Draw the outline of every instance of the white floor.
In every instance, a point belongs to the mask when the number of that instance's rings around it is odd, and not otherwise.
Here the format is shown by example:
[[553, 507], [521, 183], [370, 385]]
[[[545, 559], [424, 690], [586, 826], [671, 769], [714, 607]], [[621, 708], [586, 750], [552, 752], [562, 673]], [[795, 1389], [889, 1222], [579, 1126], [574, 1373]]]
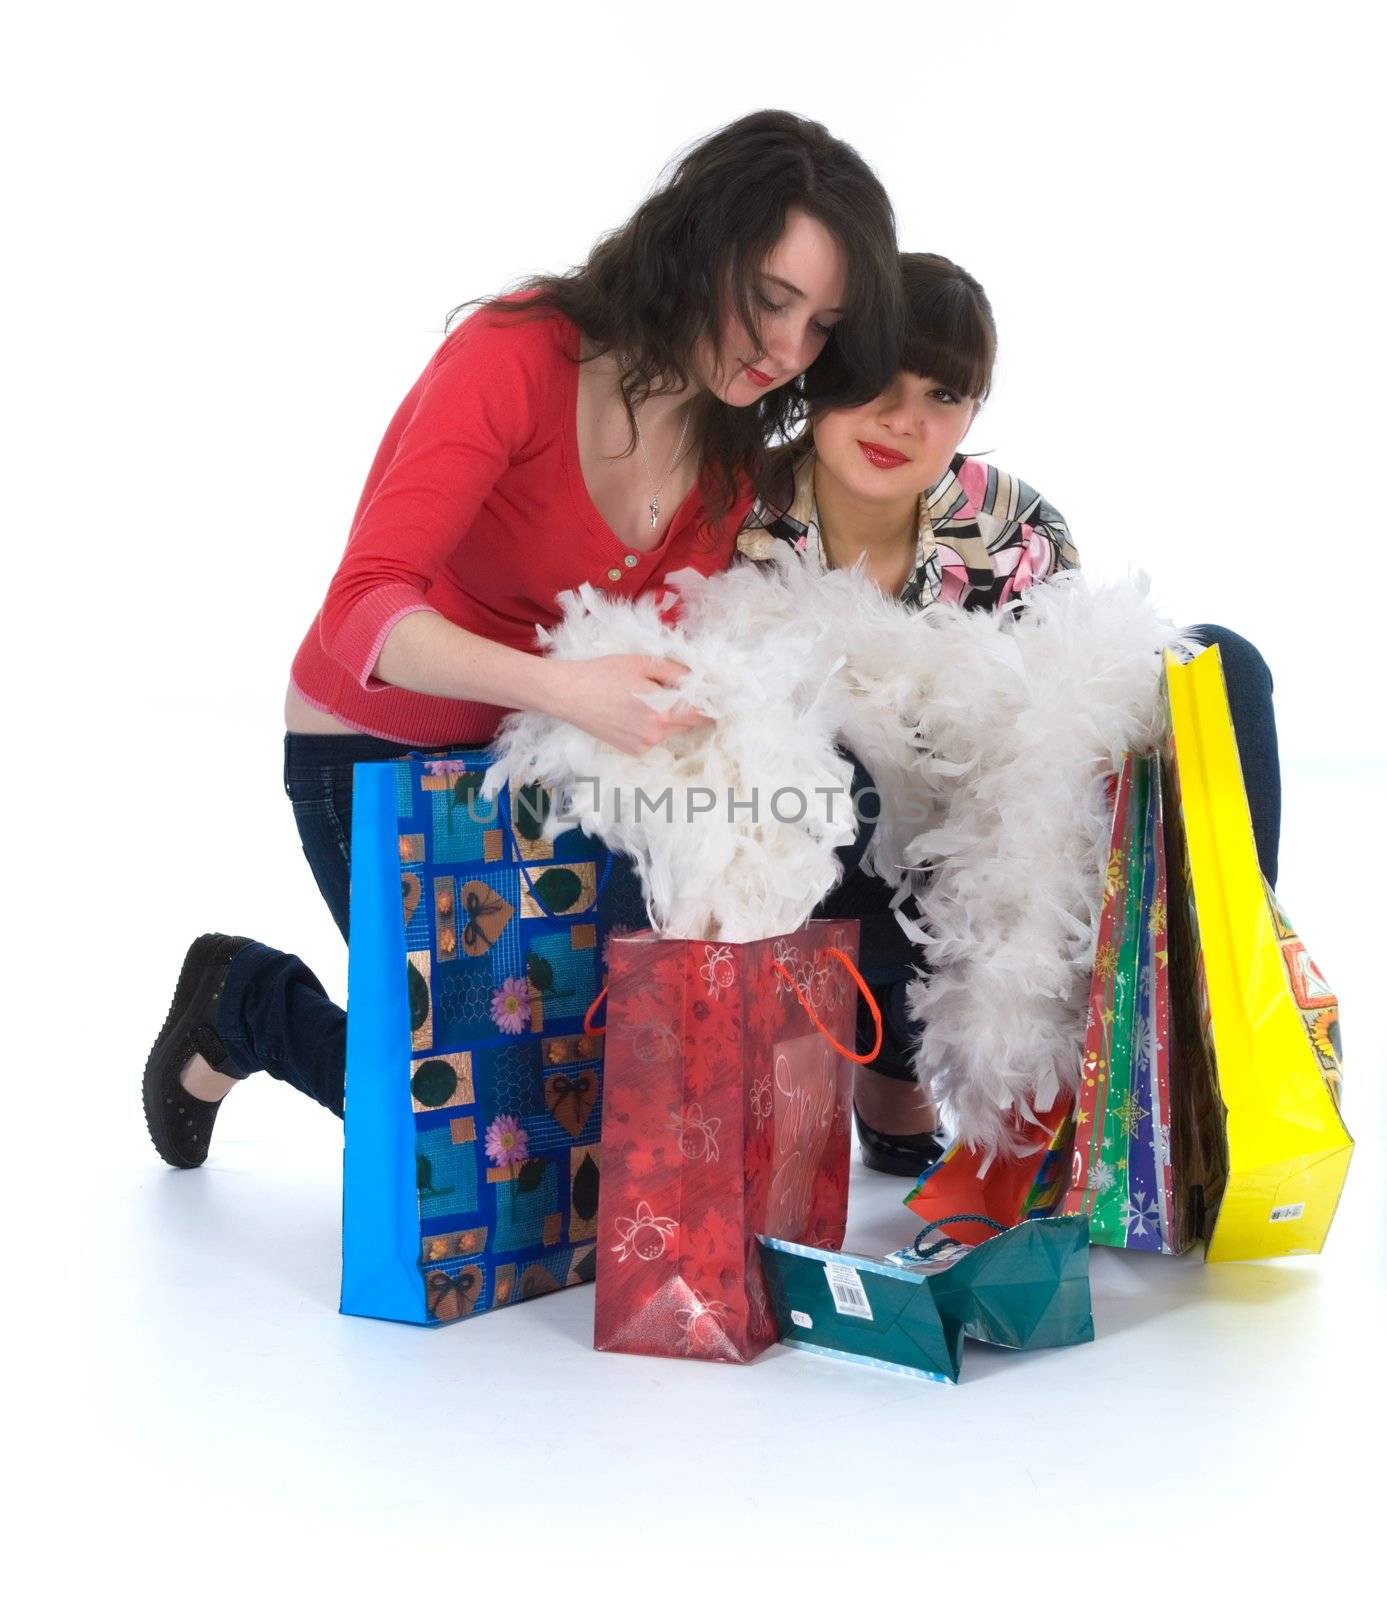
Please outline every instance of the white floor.
[[[1342, 1564], [1355, 1548], [1375, 1545], [1383, 1418], [1383, 1055], [1380, 867], [1364, 858], [1384, 793], [1374, 777], [1323, 771], [1290, 776], [1287, 815], [1316, 817], [1318, 840], [1286, 856], [1282, 885], [1289, 910], [1344, 997], [1349, 1122], [1360, 1142], [1339, 1219], [1322, 1258], [1226, 1266], [1094, 1252], [1095, 1343], [1027, 1356], [970, 1345], [958, 1388], [913, 1382], [778, 1348], [746, 1369], [592, 1353], [592, 1289], [575, 1289], [435, 1333], [342, 1317], [336, 1312], [340, 1125], [268, 1079], [237, 1089], [222, 1112], [210, 1162], [195, 1174], [166, 1171], [144, 1139], [137, 1074], [191, 926], [158, 926], [159, 960], [126, 961], [118, 940], [87, 957], [104, 1011], [105, 1051], [78, 1052], [98, 1078], [83, 1116], [12, 1146], [12, 1331], [28, 1347], [7, 1361], [22, 1548], [76, 1588], [130, 1570], [143, 1591], [278, 1583], [289, 1572], [355, 1592], [457, 1593], [497, 1577], [514, 1593], [576, 1581], [696, 1593], [737, 1588], [738, 1552], [803, 1589], [925, 1584], [955, 1567], [1040, 1588], [1175, 1593], [1226, 1565], [1273, 1593], [1325, 1551], [1341, 1592], [1359, 1593], [1363, 1570]], [[901, 1183], [856, 1169], [848, 1247], [880, 1253], [912, 1236]], [[64, 1084], [69, 1020], [57, 1011], [32, 1047]], [[1091, 1563], [1099, 1548], [1135, 1556], [1103, 1581]]]

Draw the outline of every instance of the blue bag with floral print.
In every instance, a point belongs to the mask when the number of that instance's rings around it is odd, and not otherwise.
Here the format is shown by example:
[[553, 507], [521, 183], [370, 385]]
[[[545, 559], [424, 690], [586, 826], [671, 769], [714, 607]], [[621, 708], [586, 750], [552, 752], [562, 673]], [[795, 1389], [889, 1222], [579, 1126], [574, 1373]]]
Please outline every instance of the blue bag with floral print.
[[624, 860], [613, 874], [605, 848], [576, 829], [545, 837], [552, 795], [536, 786], [479, 797], [490, 754], [473, 749], [440, 759], [421, 756], [356, 766], [354, 783], [345, 1121], [342, 1312], [437, 1325], [594, 1278], [600, 1154], [603, 1040], [584, 1031], [584, 1017], [602, 986], [607, 925], [635, 928], [646, 924], [639, 886]]

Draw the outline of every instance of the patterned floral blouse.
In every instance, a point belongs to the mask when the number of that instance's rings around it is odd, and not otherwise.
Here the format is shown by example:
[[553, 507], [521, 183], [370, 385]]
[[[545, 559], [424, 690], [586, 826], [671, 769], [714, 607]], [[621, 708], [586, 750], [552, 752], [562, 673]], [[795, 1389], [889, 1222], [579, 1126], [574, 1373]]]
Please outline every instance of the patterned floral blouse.
[[[991, 465], [960, 453], [936, 486], [919, 499], [917, 562], [896, 598], [919, 610], [941, 601], [972, 609], [993, 609], [1005, 605], [1023, 590], [1058, 571], [1078, 567], [1079, 557], [1062, 516], [1027, 484]], [[788, 542], [827, 571], [814, 494], [814, 451], [810, 448], [789, 457], [788, 509], [779, 513], [759, 500], [753, 508], [736, 543], [741, 554], [752, 559], [768, 559], [777, 540]]]

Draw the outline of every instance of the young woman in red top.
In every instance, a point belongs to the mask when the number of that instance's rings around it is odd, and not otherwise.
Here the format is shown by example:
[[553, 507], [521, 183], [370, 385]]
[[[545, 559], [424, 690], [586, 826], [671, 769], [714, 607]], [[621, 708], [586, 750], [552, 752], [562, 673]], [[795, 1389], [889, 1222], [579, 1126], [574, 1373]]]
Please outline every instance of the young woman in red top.
[[[342, 933], [347, 936], [352, 765], [416, 750], [486, 744], [507, 709], [546, 709], [626, 752], [643, 751], [697, 718], [653, 712], [637, 696], [683, 676], [677, 664], [627, 655], [560, 665], [536, 654], [535, 625], [558, 621], [555, 595], [586, 581], [616, 594], [642, 594], [679, 568], [724, 569], [761, 479], [767, 442], [790, 431], [810, 407], [862, 404], [892, 376], [904, 312], [891, 206], [878, 181], [856, 153], [817, 124], [782, 112], [759, 112], [730, 125], [691, 149], [660, 188], [571, 275], [531, 279], [518, 293], [484, 304], [451, 332], [395, 415], [372, 465], [339, 569], [294, 661], [286, 702], [286, 784], [310, 867]], [[202, 1163], [220, 1100], [237, 1081], [263, 1068], [341, 1114], [346, 1020], [302, 961], [252, 941], [208, 933], [192, 944], [143, 1077], [146, 1118], [158, 1152], [175, 1167]]]

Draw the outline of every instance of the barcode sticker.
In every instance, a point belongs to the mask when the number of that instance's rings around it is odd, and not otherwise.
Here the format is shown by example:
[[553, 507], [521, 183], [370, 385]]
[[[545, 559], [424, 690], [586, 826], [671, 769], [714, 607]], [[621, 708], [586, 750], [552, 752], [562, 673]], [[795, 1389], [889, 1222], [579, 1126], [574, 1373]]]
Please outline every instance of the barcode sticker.
[[790, 1313], [791, 1319], [795, 1326], [807, 1329], [812, 1329], [813, 1325], [812, 1319], [809, 1314], [797, 1309], [792, 1309]]
[[1305, 1203], [1301, 1202], [1272, 1208], [1269, 1220], [1274, 1223], [1299, 1219], [1303, 1215], [1305, 1208]]
[[872, 1310], [858, 1271], [852, 1266], [839, 1262], [825, 1262], [824, 1269], [836, 1310], [841, 1314], [874, 1321]]

